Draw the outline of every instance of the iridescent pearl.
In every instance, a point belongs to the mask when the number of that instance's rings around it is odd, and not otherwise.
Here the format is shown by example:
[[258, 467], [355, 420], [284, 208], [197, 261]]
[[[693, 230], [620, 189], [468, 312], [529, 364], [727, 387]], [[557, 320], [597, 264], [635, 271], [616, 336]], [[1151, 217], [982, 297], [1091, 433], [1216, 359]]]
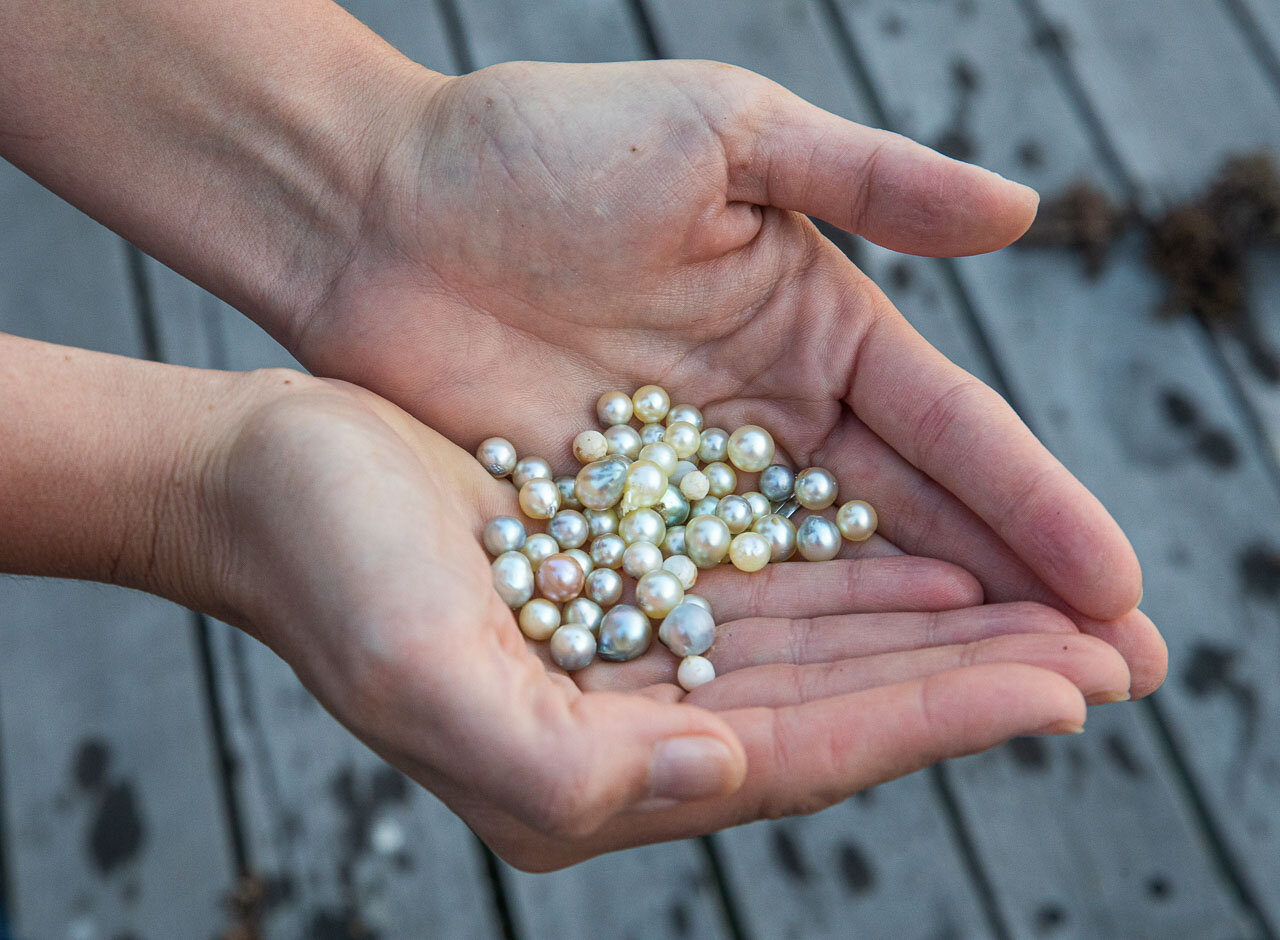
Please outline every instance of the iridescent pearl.
[[521, 551], [528, 559], [535, 572], [543, 561], [560, 551], [558, 543], [550, 536], [544, 533], [536, 533], [528, 537]]
[[621, 391], [615, 390], [603, 393], [597, 401], [596, 408], [597, 417], [602, 426], [608, 427], [627, 424], [631, 419], [633, 414], [633, 404], [630, 396]]
[[692, 502], [706, 498], [709, 493], [710, 482], [707, 476], [703, 471], [695, 469], [684, 476], [679, 485], [682, 493]]
[[689, 514], [689, 502], [676, 486], [668, 484], [663, 496], [655, 508], [668, 526], [682, 524], [687, 521]]
[[604, 607], [609, 607], [617, 603], [621, 598], [623, 587], [622, 577], [615, 571], [608, 568], [595, 568], [587, 578], [585, 582], [583, 596]]
[[584, 507], [577, 498], [575, 490], [576, 481], [574, 476], [562, 476], [553, 480], [560, 494], [560, 504], [562, 508], [580, 510]]
[[668, 477], [668, 482], [679, 487], [683, 480], [688, 474], [697, 470], [697, 466], [692, 461], [686, 460], [679, 460], [673, 472]]
[[685, 604], [692, 604], [702, 608], [709, 614], [712, 613], [710, 604], [704, 597], [694, 594], [686, 593], [684, 601]]
[[700, 515], [690, 520], [686, 527], [685, 536], [686, 550], [689, 558], [700, 568], [711, 568], [720, 563], [728, 553], [732, 536], [726, 523], [716, 515]]
[[558, 488], [550, 479], [535, 478], [530, 480], [520, 489], [519, 498], [520, 507], [526, 516], [535, 519], [549, 519], [558, 511], [560, 499]]
[[796, 540], [798, 552], [808, 561], [824, 561], [834, 559], [838, 553], [841, 545], [841, 536], [837, 527], [823, 516], [812, 515], [805, 518], [797, 529]]
[[585, 573], [576, 559], [566, 554], [557, 554], [548, 558], [539, 566], [535, 576], [537, 586], [542, 595], [549, 600], [561, 603], [565, 602], [579, 595], [585, 580]]
[[611, 509], [621, 498], [624, 486], [628, 462], [620, 457], [609, 457], [586, 465], [580, 470], [575, 479], [575, 493], [580, 502], [588, 509], [597, 510]]
[[525, 528], [521, 521], [513, 517], [502, 515], [494, 518], [487, 523], [482, 534], [482, 542], [487, 552], [492, 556], [497, 557], [505, 552], [518, 550], [524, 545], [526, 538]]
[[598, 632], [603, 613], [601, 606], [589, 598], [580, 596], [570, 601], [565, 605], [563, 613], [565, 624], [578, 624], [585, 627], [594, 633]]
[[644, 541], [640, 541], [629, 545], [623, 555], [622, 569], [632, 577], [638, 579], [648, 572], [660, 569], [662, 564], [663, 558], [661, 551], [656, 544]]
[[491, 565], [492, 580], [495, 589], [504, 603], [513, 608], [521, 607], [532, 597], [534, 582], [534, 574], [528, 558], [519, 552], [512, 551], [501, 554]]
[[590, 574], [594, 568], [594, 564], [589, 554], [581, 549], [577, 548], [570, 548], [563, 553], [574, 559], [582, 569], [585, 576]]
[[697, 407], [687, 404], [680, 404], [672, 407], [668, 412], [666, 418], [667, 425], [671, 426], [678, 423], [688, 423], [700, 432], [704, 424], [704, 418], [702, 413]]
[[593, 429], [589, 429], [582, 432], [574, 439], [572, 447], [575, 458], [584, 465], [603, 458], [607, 455], [608, 449], [607, 441], [602, 433]]
[[685, 528], [682, 524], [673, 526], [668, 526], [666, 534], [660, 546], [665, 557], [685, 555]]
[[702, 515], [714, 515], [720, 499], [714, 496], [709, 495], [698, 500], [691, 502], [690, 509], [690, 519]]
[[647, 616], [638, 608], [630, 605], [618, 604], [605, 613], [600, 624], [598, 649], [601, 658], [616, 662], [630, 661], [642, 655], [649, 648], [652, 638], [652, 626]]
[[663, 570], [668, 572], [675, 576], [685, 591], [692, 588], [696, 582], [698, 571], [696, 566], [686, 555], [676, 554], [666, 558], [663, 563]]
[[591, 545], [591, 557], [594, 564], [599, 568], [616, 569], [620, 567], [627, 544], [621, 536], [613, 533], [608, 533], [595, 539]]
[[715, 636], [715, 623], [710, 613], [697, 604], [682, 603], [666, 615], [660, 626], [658, 634], [662, 643], [678, 656], [699, 655], [707, 651], [712, 646]]
[[556, 665], [568, 672], [580, 670], [593, 662], [596, 650], [596, 638], [590, 630], [577, 624], [565, 624], [558, 628], [552, 636], [549, 644], [551, 656]]
[[731, 544], [730, 553], [731, 562], [738, 570], [748, 573], [756, 572], [764, 568], [770, 561], [772, 552], [770, 543], [763, 535], [747, 531], [736, 535]]
[[794, 487], [795, 497], [801, 507], [814, 511], [820, 511], [832, 505], [837, 497], [837, 482], [830, 472], [822, 468], [812, 467], [800, 472], [796, 477]]
[[753, 522], [763, 517], [772, 513], [772, 507], [770, 503], [764, 495], [758, 492], [748, 492], [741, 497], [747, 501], [751, 509]]
[[775, 442], [767, 430], [754, 425], [747, 425], [738, 428], [730, 435], [727, 446], [727, 453], [730, 462], [740, 470], [747, 472], [758, 472], [764, 470], [772, 461], [775, 454]]
[[668, 424], [663, 440], [668, 444], [681, 459], [690, 457], [697, 453], [700, 445], [700, 431], [693, 425], [686, 422], [677, 422]]
[[710, 660], [702, 656], [691, 655], [683, 658], [680, 663], [677, 672], [677, 681], [682, 688], [689, 692], [715, 679], [715, 669]]
[[669, 476], [675, 471], [679, 458], [670, 444], [659, 441], [654, 443], [646, 444], [641, 450], [638, 457], [638, 461], [649, 461], [659, 466], [665, 476]]
[[666, 475], [657, 464], [646, 460], [637, 460], [627, 468], [622, 499], [619, 505], [623, 515], [635, 509], [651, 507], [660, 501], [667, 487]]
[[665, 433], [665, 426], [657, 422], [652, 422], [642, 426], [639, 432], [642, 443], [646, 445], [662, 441]]
[[706, 465], [702, 470], [708, 479], [709, 489], [709, 495], [719, 498], [733, 493], [737, 484], [737, 476], [735, 470], [727, 463], [717, 461]]
[[517, 490], [522, 489], [525, 484], [531, 480], [538, 479], [553, 480], [553, 474], [549, 463], [541, 457], [526, 457], [518, 461], [512, 472], [512, 481]]
[[683, 600], [684, 589], [679, 579], [673, 573], [660, 569], [645, 574], [637, 583], [635, 591], [636, 603], [647, 615], [657, 618], [664, 617]]
[[772, 514], [755, 521], [750, 530], [761, 535], [769, 542], [771, 549], [770, 562], [787, 561], [796, 552], [796, 528], [788, 518], [776, 514]]
[[859, 500], [853, 500], [843, 504], [837, 512], [836, 524], [844, 538], [856, 542], [865, 541], [876, 531], [878, 520], [876, 511], [869, 503]]
[[628, 545], [640, 542], [649, 542], [656, 546], [660, 545], [666, 533], [666, 526], [661, 515], [653, 509], [646, 508], [633, 511], [622, 518], [618, 533]]
[[613, 509], [599, 510], [586, 509], [582, 511], [587, 521], [590, 538], [596, 538], [605, 534], [616, 533], [618, 525], [618, 517]]
[[749, 503], [743, 497], [735, 495], [728, 495], [721, 498], [717, 506], [716, 515], [723, 520], [732, 534], [736, 535], [745, 531], [753, 521], [752, 511]]
[[764, 496], [773, 503], [783, 502], [790, 498], [794, 492], [795, 475], [788, 467], [778, 464], [773, 464], [762, 471], [759, 481], [760, 490]]
[[501, 478], [511, 474], [517, 463], [517, 455], [514, 445], [500, 437], [491, 437], [481, 442], [476, 452], [476, 457], [486, 471], [496, 478]]
[[660, 387], [655, 385], [646, 385], [637, 390], [632, 397], [635, 417], [642, 422], [661, 422], [668, 412], [671, 404], [668, 393]]
[[564, 509], [557, 512], [548, 522], [546, 528], [547, 534], [553, 537], [562, 549], [578, 548], [586, 542], [589, 534], [588, 524], [584, 514], [572, 509]]
[[541, 598], [536, 598], [530, 600], [521, 607], [518, 619], [520, 629], [528, 638], [537, 641], [544, 641], [550, 638], [560, 625], [561, 619], [560, 609], [551, 601]]
[[716, 427], [701, 430], [698, 454], [699, 459], [706, 463], [723, 460], [727, 453], [727, 447], [729, 435], [726, 430]]
[[633, 460], [637, 458], [642, 442], [638, 432], [628, 425], [619, 425], [608, 428], [604, 433], [608, 446], [608, 454], [619, 454]]

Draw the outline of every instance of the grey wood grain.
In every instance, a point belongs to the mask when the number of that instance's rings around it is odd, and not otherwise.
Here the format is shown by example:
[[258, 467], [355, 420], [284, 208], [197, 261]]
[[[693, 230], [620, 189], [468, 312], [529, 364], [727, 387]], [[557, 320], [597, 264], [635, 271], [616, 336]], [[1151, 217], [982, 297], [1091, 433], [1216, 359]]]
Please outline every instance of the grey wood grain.
[[[0, 577], [0, 769], [3, 773], [5, 871], [12, 890], [14, 932], [19, 937], [202, 936], [228, 923], [224, 899], [234, 883], [235, 873], [190, 614], [170, 604], [136, 592], [85, 583]], [[5, 163], [0, 163], [0, 329], [35, 338], [134, 356], [142, 354], [141, 334], [126, 275], [124, 243]]]

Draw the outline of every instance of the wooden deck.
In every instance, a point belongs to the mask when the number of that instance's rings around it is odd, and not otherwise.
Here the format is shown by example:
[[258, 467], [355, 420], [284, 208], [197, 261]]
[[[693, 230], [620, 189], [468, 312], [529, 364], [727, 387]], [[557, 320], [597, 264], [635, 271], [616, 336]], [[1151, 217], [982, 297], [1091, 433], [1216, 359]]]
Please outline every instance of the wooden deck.
[[[18, 937], [370, 937], [1188, 937], [1275, 937], [1280, 927], [1280, 722], [1280, 527], [1280, 388], [1259, 373], [1245, 341], [1186, 317], [1154, 318], [1164, 288], [1144, 264], [1140, 238], [1123, 236], [1096, 278], [1070, 252], [1016, 249], [959, 261], [903, 258], [847, 238], [841, 242], [942, 351], [1003, 391], [1047, 444], [1103, 499], [1132, 537], [1146, 571], [1146, 609], [1170, 642], [1171, 678], [1148, 702], [1092, 710], [1086, 734], [1070, 740], [1029, 739], [884, 785], [813, 817], [760, 823], [704, 839], [621, 852], [550, 876], [521, 875], [495, 860], [458, 820], [339, 729], [270, 652], [224, 625], [143, 595], [87, 584], [0, 579], [0, 934]], [[1280, 146], [1280, 0], [1168, 0], [1158, 5], [1086, 0], [350, 0], [347, 7], [413, 58], [450, 73], [516, 58], [585, 61], [669, 56], [718, 58], [763, 72], [831, 111], [905, 132], [1054, 194], [1083, 179], [1152, 218], [1208, 181], [1226, 155]], [[6, 165], [0, 172], [0, 330], [182, 364], [238, 369], [291, 362], [258, 328], [77, 213]], [[1263, 338], [1280, 349], [1280, 257], [1251, 258], [1249, 295]]]

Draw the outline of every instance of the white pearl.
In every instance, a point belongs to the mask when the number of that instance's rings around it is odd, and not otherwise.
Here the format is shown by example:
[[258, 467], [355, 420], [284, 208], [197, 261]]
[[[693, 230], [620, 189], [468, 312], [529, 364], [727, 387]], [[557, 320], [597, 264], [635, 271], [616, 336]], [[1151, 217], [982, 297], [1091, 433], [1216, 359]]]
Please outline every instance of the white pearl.
[[677, 681], [682, 688], [689, 692], [715, 679], [715, 669], [710, 660], [702, 656], [692, 655], [682, 658], [677, 671]]
[[668, 477], [668, 482], [679, 487], [683, 480], [688, 474], [697, 470], [696, 464], [689, 460], [679, 460], [673, 472]]
[[685, 526], [681, 525], [669, 526], [660, 547], [664, 555], [668, 557], [685, 555]]
[[584, 584], [586, 574], [577, 560], [566, 554], [556, 554], [544, 560], [537, 570], [534, 577], [538, 589], [546, 599], [560, 603], [566, 602], [579, 595]]
[[507, 606], [514, 608], [521, 607], [532, 597], [534, 584], [534, 574], [528, 558], [519, 552], [505, 552], [493, 561], [491, 568], [492, 580], [496, 591]]
[[609, 607], [617, 603], [621, 598], [623, 587], [622, 577], [616, 571], [604, 567], [594, 569], [585, 581], [583, 596], [604, 607]]
[[548, 479], [530, 479], [520, 490], [519, 497], [520, 506], [525, 515], [534, 519], [550, 519], [559, 508], [560, 496], [555, 483]]
[[704, 419], [703, 414], [697, 407], [688, 404], [674, 405], [668, 412], [666, 419], [668, 427], [677, 423], [689, 423], [699, 432], [703, 429]]
[[729, 434], [723, 429], [716, 427], [703, 429], [700, 435], [700, 443], [698, 453], [699, 459], [706, 463], [722, 460], [726, 457]]
[[651, 507], [660, 501], [667, 487], [666, 475], [657, 464], [646, 460], [637, 460], [628, 467], [626, 475], [622, 499], [619, 505], [623, 515], [635, 509]]
[[587, 520], [583, 514], [573, 509], [564, 509], [557, 512], [547, 523], [546, 532], [554, 538], [562, 549], [578, 548], [586, 542], [589, 534], [589, 530]]
[[771, 556], [771, 545], [763, 535], [747, 531], [735, 536], [730, 546], [730, 558], [733, 566], [744, 572], [751, 573], [761, 570], [769, 563]]
[[575, 477], [567, 475], [555, 478], [554, 482], [560, 494], [560, 506], [565, 509], [581, 510], [583, 507], [575, 492], [576, 481]]
[[643, 445], [638, 457], [638, 461], [649, 461], [659, 466], [665, 476], [669, 477], [675, 471], [679, 458], [671, 445], [658, 440], [658, 442]]
[[837, 482], [830, 472], [822, 468], [812, 467], [800, 472], [796, 477], [794, 488], [796, 501], [804, 508], [814, 511], [820, 511], [832, 505], [837, 497]]
[[565, 623], [578, 624], [585, 627], [594, 633], [598, 632], [603, 613], [601, 606], [589, 598], [580, 596], [570, 601], [565, 605], [563, 614]]
[[607, 455], [608, 449], [607, 441], [603, 434], [593, 429], [589, 429], [582, 432], [574, 439], [572, 447], [575, 458], [584, 465], [603, 458]]
[[639, 579], [635, 589], [636, 603], [648, 616], [659, 618], [664, 617], [683, 600], [684, 589], [679, 579], [673, 573], [660, 569], [647, 573]]
[[756, 425], [748, 425], [737, 428], [730, 436], [727, 445], [727, 452], [730, 462], [739, 469], [746, 472], [758, 472], [764, 470], [772, 461], [775, 454], [775, 443], [768, 431]]
[[544, 479], [549, 481], [553, 479], [553, 475], [549, 462], [540, 457], [526, 457], [518, 461], [512, 472], [512, 481], [517, 490], [522, 489], [527, 482], [536, 479]]
[[631, 420], [633, 413], [633, 404], [630, 396], [621, 391], [614, 390], [603, 393], [596, 402], [596, 413], [601, 425], [607, 427], [626, 424]]
[[694, 594], [686, 593], [684, 600], [684, 604], [693, 604], [700, 607], [705, 610], [708, 614], [712, 613], [710, 604], [704, 597]]
[[686, 475], [679, 484], [682, 494], [692, 501], [700, 500], [706, 498], [709, 492], [710, 481], [703, 471], [695, 469]]
[[529, 536], [520, 551], [527, 557], [535, 571], [545, 559], [559, 552], [559, 546], [555, 539], [544, 533], [537, 533]]
[[481, 442], [476, 452], [476, 457], [486, 471], [496, 478], [501, 478], [510, 474], [516, 466], [517, 456], [515, 446], [505, 439], [500, 437], [491, 437]]
[[621, 566], [623, 557], [627, 544], [622, 537], [614, 533], [607, 533], [593, 540], [591, 547], [591, 557], [594, 564], [599, 567], [609, 569], [615, 569]]
[[586, 552], [579, 548], [570, 548], [563, 553], [574, 559], [583, 570], [584, 576], [590, 574], [594, 569], [594, 564], [590, 555]]
[[720, 499], [714, 496], [709, 495], [698, 500], [691, 502], [690, 509], [690, 519], [694, 518], [701, 515], [714, 515]]
[[735, 470], [727, 463], [717, 461], [706, 465], [702, 470], [708, 479], [709, 489], [709, 495], [719, 498], [733, 493], [737, 484], [737, 476]]
[[798, 550], [803, 557], [810, 561], [824, 561], [834, 559], [838, 553], [841, 545], [841, 535], [835, 525], [824, 517], [812, 515], [805, 518], [797, 529], [796, 541]]
[[795, 475], [788, 467], [778, 464], [773, 464], [762, 471], [759, 481], [760, 490], [765, 497], [773, 503], [781, 503], [792, 497], [794, 490]]
[[700, 445], [700, 432], [695, 426], [687, 422], [677, 422], [668, 424], [663, 440], [668, 444], [681, 459], [690, 457], [697, 453]]
[[495, 558], [505, 552], [518, 550], [525, 544], [526, 532], [523, 523], [514, 517], [502, 515], [494, 518], [488, 522], [483, 531], [482, 542], [487, 552]]
[[748, 492], [741, 497], [747, 501], [751, 509], [753, 522], [763, 517], [772, 513], [772, 507], [769, 501], [762, 493], [756, 492]]
[[743, 497], [735, 495], [728, 495], [721, 498], [717, 506], [716, 515], [724, 521], [732, 534], [736, 535], [745, 531], [753, 521], [751, 506]]
[[689, 517], [689, 502], [677, 487], [669, 484], [659, 502], [654, 508], [662, 517], [667, 526], [683, 524]]
[[642, 446], [642, 442], [638, 432], [628, 425], [619, 425], [608, 428], [604, 433], [608, 447], [609, 454], [615, 454], [624, 456], [632, 460], [636, 459]]
[[521, 631], [530, 639], [537, 641], [544, 641], [550, 638], [561, 623], [561, 612], [554, 602], [541, 598], [528, 600], [520, 609], [518, 621]]
[[596, 650], [596, 639], [592, 632], [585, 627], [574, 624], [566, 624], [558, 628], [552, 636], [550, 642], [550, 652], [553, 660], [560, 668], [571, 672], [584, 668], [593, 661]]
[[584, 509], [583, 513], [587, 521], [589, 530], [589, 537], [596, 538], [605, 534], [616, 533], [619, 521], [616, 513], [611, 509], [602, 510]]
[[789, 519], [780, 515], [772, 514], [755, 521], [752, 525], [752, 531], [761, 535], [769, 542], [771, 549], [771, 562], [787, 561], [796, 551], [796, 529]]
[[686, 550], [689, 558], [700, 568], [711, 568], [720, 563], [728, 553], [732, 537], [728, 527], [723, 520], [716, 516], [702, 515], [692, 518], [686, 527], [685, 536]]
[[697, 579], [698, 570], [696, 566], [686, 555], [678, 554], [666, 558], [663, 563], [663, 570], [669, 572], [678, 579], [683, 589], [687, 590], [693, 587]]
[[712, 646], [715, 636], [715, 623], [710, 613], [697, 604], [681, 603], [666, 615], [659, 629], [659, 640], [678, 656], [699, 655], [705, 652]]
[[635, 417], [642, 422], [661, 422], [670, 409], [671, 402], [668, 393], [660, 387], [655, 385], [646, 385], [637, 390], [632, 397]]
[[844, 538], [855, 542], [867, 540], [876, 530], [878, 523], [877, 513], [871, 505], [862, 500], [853, 500], [842, 505], [837, 513], [836, 524]]
[[632, 577], [638, 579], [648, 572], [660, 569], [662, 564], [663, 558], [661, 551], [656, 544], [645, 541], [639, 541], [628, 546], [623, 555], [622, 569]]
[[661, 442], [665, 433], [665, 427], [662, 423], [652, 422], [643, 425], [639, 432], [642, 443], [646, 445], [653, 443]]
[[629, 661], [642, 655], [649, 648], [652, 638], [652, 626], [647, 616], [639, 609], [631, 605], [619, 604], [610, 609], [603, 617], [600, 625], [598, 647], [601, 658], [617, 662]]
[[621, 497], [625, 483], [626, 472], [629, 465], [625, 458], [612, 456], [584, 466], [578, 473], [575, 479], [575, 493], [580, 501], [587, 509], [598, 510], [608, 510], [615, 506]]
[[666, 533], [666, 526], [661, 515], [653, 509], [644, 508], [634, 511], [623, 517], [620, 523], [618, 533], [628, 545], [640, 542], [649, 542], [655, 545], [660, 545]]

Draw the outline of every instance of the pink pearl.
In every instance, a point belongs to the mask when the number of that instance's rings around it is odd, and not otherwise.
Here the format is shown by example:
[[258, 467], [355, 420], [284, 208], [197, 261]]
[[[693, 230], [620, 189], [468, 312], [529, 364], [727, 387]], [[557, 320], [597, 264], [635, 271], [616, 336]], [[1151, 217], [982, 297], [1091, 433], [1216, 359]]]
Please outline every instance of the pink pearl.
[[537, 585], [542, 595], [549, 600], [564, 603], [580, 595], [586, 577], [582, 567], [571, 555], [559, 553], [546, 558], [539, 567], [536, 576]]

